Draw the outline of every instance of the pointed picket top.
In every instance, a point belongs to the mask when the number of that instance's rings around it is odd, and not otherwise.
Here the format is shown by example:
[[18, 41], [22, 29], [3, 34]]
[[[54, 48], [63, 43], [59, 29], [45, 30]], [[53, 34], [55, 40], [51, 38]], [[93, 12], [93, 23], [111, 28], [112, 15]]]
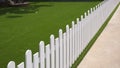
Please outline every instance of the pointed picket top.
[[15, 68], [15, 62], [14, 61], [10, 61], [7, 66], [7, 68]]

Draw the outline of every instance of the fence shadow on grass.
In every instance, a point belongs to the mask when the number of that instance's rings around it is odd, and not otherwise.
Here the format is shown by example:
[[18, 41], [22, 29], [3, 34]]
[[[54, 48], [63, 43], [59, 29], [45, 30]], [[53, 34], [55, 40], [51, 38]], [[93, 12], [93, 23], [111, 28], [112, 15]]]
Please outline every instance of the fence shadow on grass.
[[[0, 15], [11, 14], [25, 14], [34, 13], [40, 9], [42, 7], [52, 7], [54, 5], [42, 5], [35, 3], [33, 4], [31, 4], [27, 6], [16, 7], [12, 6], [14, 7], [0, 7]], [[16, 16], [11, 16], [12, 18]], [[9, 15], [9, 17], [10, 17], [10, 16]]]

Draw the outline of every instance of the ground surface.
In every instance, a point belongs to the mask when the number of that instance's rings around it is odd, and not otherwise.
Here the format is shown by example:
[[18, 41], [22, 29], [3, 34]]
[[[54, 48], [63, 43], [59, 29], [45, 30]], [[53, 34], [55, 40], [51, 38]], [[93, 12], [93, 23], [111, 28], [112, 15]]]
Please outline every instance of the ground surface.
[[74, 20], [86, 11], [92, 7], [93, 7], [99, 3], [100, 2], [58, 2], [41, 2], [39, 3], [35, 2], [37, 3], [32, 3], [30, 6], [26, 7], [14, 7], [4, 8], [6, 7], [0, 8], [0, 68], [6, 68], [7, 63], [11, 60], [13, 60], [18, 63], [17, 64], [23, 61], [24, 61], [24, 54], [27, 49], [31, 49], [33, 52], [37, 52], [38, 50], [38, 45], [40, 40], [43, 40], [48, 43], [50, 34], [55, 34], [57, 37], [59, 28], [61, 28], [65, 30], [65, 26], [68, 24], [71, 24], [71, 21]]
[[112, 18], [109, 22], [109, 23], [106, 27], [102, 33], [96, 41], [95, 43], [87, 54], [84, 58], [83, 60], [78, 67], [79, 68], [120, 68], [120, 5], [119, 7], [115, 13]]

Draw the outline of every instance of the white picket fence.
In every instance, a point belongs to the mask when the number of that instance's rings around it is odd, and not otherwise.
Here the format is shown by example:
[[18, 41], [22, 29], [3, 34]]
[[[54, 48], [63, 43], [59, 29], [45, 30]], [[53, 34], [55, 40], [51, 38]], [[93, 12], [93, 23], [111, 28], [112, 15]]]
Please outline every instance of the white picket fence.
[[82, 51], [83, 51], [86, 46], [94, 36], [96, 33], [100, 28], [109, 16], [113, 10], [118, 4], [120, 0], [105, 0], [93, 8], [92, 8], [83, 14], [85, 15], [81, 15], [81, 19], [77, 18], [76, 25], [74, 21], [72, 21], [72, 26], [70, 29], [69, 25], [66, 25], [66, 32], [63, 33], [62, 29], [59, 30], [59, 37], [55, 39], [54, 35], [51, 35], [50, 38], [50, 44], [46, 45], [45, 45], [44, 41], [41, 41], [39, 44], [39, 52], [37, 52], [34, 54], [33, 55], [31, 50], [27, 50], [25, 54], [25, 62], [23, 62], [18, 65], [16, 65], [14, 61], [10, 61], [7, 66], [7, 68], [70, 68], [72, 65], [80, 55]]

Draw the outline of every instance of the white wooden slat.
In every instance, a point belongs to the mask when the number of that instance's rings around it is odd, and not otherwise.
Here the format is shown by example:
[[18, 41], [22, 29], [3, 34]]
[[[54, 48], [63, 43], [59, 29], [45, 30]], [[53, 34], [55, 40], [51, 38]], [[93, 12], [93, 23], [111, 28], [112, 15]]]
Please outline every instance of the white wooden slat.
[[60, 68], [60, 51], [59, 42], [59, 38], [57, 38], [55, 39], [56, 51], [56, 67], [54, 68]]
[[72, 52], [73, 50], [72, 59], [72, 63], [74, 63], [75, 59], [75, 37], [74, 32], [75, 34], [74, 24], [75, 24], [73, 20], [72, 22], [72, 40], [73, 38], [72, 42], [73, 40], [72, 47]]
[[80, 21], [78, 17], [77, 20], [77, 59], [79, 56], [79, 44], [80, 46], [79, 41], [79, 21]]
[[82, 29], [81, 24], [81, 20], [79, 23], [79, 56], [81, 53], [81, 44], [82, 40], [80, 39], [82, 39], [81, 34], [82, 36], [81, 29], [82, 31], [81, 27]]
[[36, 52], [33, 56], [33, 68], [39, 68], [40, 64], [39, 66], [39, 59], [40, 61], [39, 56], [39, 52]]
[[73, 42], [72, 37], [72, 29], [70, 27], [70, 51], [69, 49], [70, 53], [70, 68], [72, 65], [72, 40]]
[[75, 61], [77, 58], [77, 25], [75, 25]]
[[25, 54], [26, 66], [26, 68], [33, 68], [32, 57], [32, 51], [31, 50], [27, 50]]
[[54, 35], [52, 35], [50, 36], [50, 40], [51, 52], [51, 68], [55, 68], [55, 50], [54, 52], [55, 48], [55, 42]]
[[17, 68], [24, 68], [24, 62], [20, 63], [18, 66], [17, 64]]
[[7, 66], [7, 68], [17, 68], [15, 66], [15, 62], [14, 61], [10, 61]]
[[67, 68], [70, 68], [69, 61], [69, 56], [70, 58], [69, 53], [69, 25], [66, 25], [66, 32], [67, 40], [66, 38], [67, 42]]
[[39, 53], [40, 57], [40, 62], [39, 60], [40, 64], [40, 68], [45, 68], [45, 45], [44, 41], [41, 41], [39, 44], [39, 51], [40, 55]]
[[64, 51], [63, 46], [63, 35], [62, 37], [63, 33], [61, 28], [59, 31], [59, 40], [60, 52], [60, 68], [61, 68], [65, 67], [63, 65], [63, 49]]
[[50, 68], [50, 45], [48, 45], [50, 44], [46, 45], [46, 68]]
[[81, 54], [82, 50], [82, 22], [80, 20], [79, 27], [79, 43], [80, 41], [79, 45], [80, 43], [79, 54]]
[[83, 51], [84, 39], [83, 35], [84, 36], [83, 30], [84, 22], [84, 20], [83, 15], [81, 15], [81, 51]]
[[64, 68], [67, 68], [67, 56], [66, 54], [67, 50], [66, 46], [67, 47], [66, 41], [67, 43], [66, 38], [66, 33], [63, 34], [63, 39], [64, 51], [64, 60], [63, 58], [64, 62]]
[[81, 39], [80, 37], [81, 41], [81, 47], [80, 45], [81, 49], [81, 53], [82, 52], [83, 42], [83, 31], [82, 33], [83, 29], [83, 15], [80, 16], [81, 22], [80, 21], [81, 28], [80, 32], [81, 36]]
[[80, 54], [80, 41], [81, 43], [80, 38], [80, 20], [79, 18], [78, 25], [78, 58]]

